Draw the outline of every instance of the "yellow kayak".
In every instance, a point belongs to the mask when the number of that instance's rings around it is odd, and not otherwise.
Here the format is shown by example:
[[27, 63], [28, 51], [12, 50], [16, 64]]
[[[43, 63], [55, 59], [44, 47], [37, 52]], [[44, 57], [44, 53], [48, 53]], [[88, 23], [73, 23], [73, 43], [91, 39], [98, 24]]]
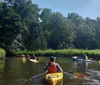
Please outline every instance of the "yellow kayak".
[[29, 60], [35, 63], [39, 63], [40, 62], [35, 59], [31, 59]]
[[57, 85], [57, 83], [61, 82], [63, 79], [63, 73], [48, 73], [50, 74], [46, 74], [45, 78], [46, 82], [50, 85]]

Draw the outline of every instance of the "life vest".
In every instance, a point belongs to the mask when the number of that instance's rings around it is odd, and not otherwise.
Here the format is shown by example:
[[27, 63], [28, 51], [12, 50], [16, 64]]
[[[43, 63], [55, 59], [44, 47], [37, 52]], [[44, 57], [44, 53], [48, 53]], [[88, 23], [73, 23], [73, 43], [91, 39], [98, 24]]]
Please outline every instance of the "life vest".
[[48, 73], [57, 73], [57, 70], [56, 63], [55, 63], [51, 65], [48, 65]]

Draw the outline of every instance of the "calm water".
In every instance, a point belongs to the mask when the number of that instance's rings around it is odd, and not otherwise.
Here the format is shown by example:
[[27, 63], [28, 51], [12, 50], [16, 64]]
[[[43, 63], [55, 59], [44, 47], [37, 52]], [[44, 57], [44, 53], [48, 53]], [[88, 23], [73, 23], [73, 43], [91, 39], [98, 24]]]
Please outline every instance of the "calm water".
[[[44, 75], [42, 74], [43, 72], [44, 64], [40, 63], [37, 64], [27, 60], [25, 62], [22, 58], [18, 58], [12, 57], [14, 58], [8, 58], [5, 60], [0, 60], [0, 85], [47, 85], [44, 82]], [[100, 85], [99, 79], [100, 81], [100, 64], [97, 60], [97, 62], [89, 63], [77, 62], [73, 62], [71, 59], [67, 58], [57, 58], [57, 62], [60, 64], [64, 71], [64, 75], [63, 84], [61, 85], [84, 85], [82, 84], [89, 85]], [[68, 72], [74, 72], [72, 73], [78, 72], [86, 75], [88, 77], [83, 79], [78, 78], [74, 78], [74, 76], [70, 73]], [[40, 60], [45, 63], [49, 62], [48, 61], [48, 58], [44, 57], [41, 57]]]

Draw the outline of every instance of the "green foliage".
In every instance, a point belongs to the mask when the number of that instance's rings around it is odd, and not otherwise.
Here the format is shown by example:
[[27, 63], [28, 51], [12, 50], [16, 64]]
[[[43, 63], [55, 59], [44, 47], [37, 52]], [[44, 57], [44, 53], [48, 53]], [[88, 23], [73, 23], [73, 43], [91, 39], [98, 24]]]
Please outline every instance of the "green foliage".
[[[72, 24], [70, 20], [67, 20], [67, 18], [65, 18], [62, 14], [58, 12], [56, 13], [52, 13], [51, 10], [47, 9], [44, 9], [42, 13], [41, 14], [42, 17], [41, 18], [43, 22], [42, 23], [44, 31], [45, 30], [44, 34], [46, 35], [46, 38], [48, 42], [48, 47], [51, 48], [56, 49], [60, 49], [72, 47], [72, 44], [74, 40], [74, 37], [73, 28], [71, 24]], [[49, 34], [46, 34], [47, 33]]]
[[[97, 19], [91, 19], [88, 17], [84, 19], [76, 13], [68, 13], [68, 15], [69, 16], [65, 17], [59, 12], [52, 12], [52, 10], [47, 8], [42, 9], [38, 7], [38, 5], [37, 4], [33, 4], [31, 0], [5, 0], [4, 2], [0, 2], [0, 47], [6, 50], [7, 51], [13, 51], [13, 52], [25, 50], [37, 50], [42, 49], [40, 50], [53, 49], [67, 49], [71, 48], [82, 49], [99, 49], [100, 47], [100, 17], [97, 17]], [[73, 54], [71, 51], [65, 52], [67, 53], [61, 51], [52, 52], [50, 51], [51, 52], [50, 54], [62, 55], [66, 55], [66, 53], [69, 55], [72, 53]], [[76, 54], [80, 54], [76, 51], [75, 49]], [[49, 55], [49, 52], [47, 52], [46, 55]], [[44, 51], [43, 54], [44, 55], [45, 55]], [[91, 54], [90, 52], [87, 54]], [[83, 53], [84, 51], [80, 52]]]
[[9, 49], [9, 47], [12, 43], [13, 41], [20, 32], [21, 30], [20, 29], [22, 28], [22, 24], [20, 15], [15, 12], [11, 7], [7, 7], [5, 6], [4, 8], [2, 4], [2, 8], [3, 10], [1, 12], [2, 15], [0, 15], [1, 19], [0, 20], [1, 24], [0, 25], [0, 37], [1, 35], [0, 40], [0, 47], [7, 49], [5, 50]]
[[35, 55], [42, 56], [58, 56], [62, 57], [60, 56], [71, 57], [77, 55], [77, 56], [81, 55], [86, 54], [89, 56], [93, 55], [91, 56], [100, 55], [100, 50], [96, 49], [97, 50], [88, 50], [74, 49], [68, 49], [58, 50], [54, 50], [48, 49], [50, 50], [43, 50], [29, 51], [22, 51], [14, 53], [17, 55], [20, 54], [20, 55], [23, 54], [31, 54], [31, 56], [34, 52]]
[[5, 50], [1, 49], [0, 50], [0, 57], [5, 57], [6, 53]]

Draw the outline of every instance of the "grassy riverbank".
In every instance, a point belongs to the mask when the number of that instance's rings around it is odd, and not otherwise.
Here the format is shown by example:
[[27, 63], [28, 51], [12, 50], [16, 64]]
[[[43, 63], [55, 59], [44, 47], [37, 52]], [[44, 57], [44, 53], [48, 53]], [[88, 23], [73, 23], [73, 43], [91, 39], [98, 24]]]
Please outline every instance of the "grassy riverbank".
[[0, 58], [5, 56], [6, 54], [5, 50], [1, 49], [0, 50]]
[[16, 53], [17, 55], [26, 54], [24, 55], [28, 54], [32, 55], [33, 53], [38, 56], [49, 56], [53, 55], [58, 56], [62, 56], [69, 57], [75, 55], [80, 55], [87, 54], [89, 56], [100, 56], [100, 50], [96, 49], [98, 50], [88, 50], [74, 49], [68, 49], [58, 50], [54, 50], [48, 49], [50, 50], [43, 50], [29, 51], [21, 51]]

